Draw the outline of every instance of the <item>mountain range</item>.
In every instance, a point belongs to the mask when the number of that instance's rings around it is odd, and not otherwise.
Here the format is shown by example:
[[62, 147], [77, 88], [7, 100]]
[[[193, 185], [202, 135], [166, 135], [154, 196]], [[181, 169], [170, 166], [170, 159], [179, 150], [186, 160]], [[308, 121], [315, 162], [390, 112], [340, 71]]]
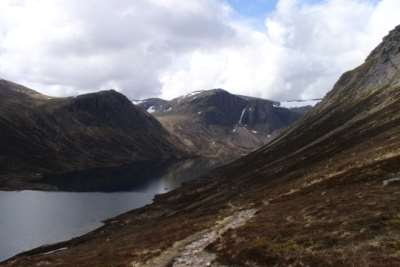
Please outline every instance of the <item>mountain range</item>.
[[400, 114], [400, 25], [390, 33], [377, 48], [373, 50], [362, 65], [342, 75], [328, 95], [312, 110], [271, 142], [255, 152], [207, 174], [203, 179], [186, 185], [165, 195], [158, 196], [153, 204], [111, 219], [101, 228], [80, 238], [28, 252], [7, 261], [2, 266], [36, 266], [41, 265], [74, 266], [231, 266], [400, 266], [400, 228]]
[[[114, 173], [115, 168], [123, 167], [131, 172], [148, 172], [151, 165], [164, 168], [168, 162], [185, 158], [200, 157], [214, 158], [221, 162], [227, 162], [244, 155], [270, 141], [283, 129], [301, 117], [309, 108], [293, 109], [279, 108], [279, 103], [262, 99], [233, 95], [221, 89], [198, 92], [169, 101], [158, 99], [147, 99], [135, 105], [122, 94], [112, 90], [81, 95], [74, 97], [51, 97], [6, 80], [0, 80], [0, 189], [44, 189], [51, 190], [64, 189], [80, 191], [90, 188], [100, 188], [107, 191], [103, 186], [110, 183], [103, 179], [98, 185], [90, 174]], [[120, 188], [114, 180], [112, 187]], [[128, 184], [127, 177], [123, 177], [124, 184]]]
[[157, 118], [168, 131], [176, 136], [188, 147], [197, 153], [205, 157], [233, 159], [243, 156], [273, 140], [281, 131], [303, 116], [312, 106], [292, 109], [281, 107], [279, 102], [258, 98], [232, 94], [222, 89], [213, 89], [193, 92], [183, 96], [168, 101], [156, 98], [134, 101], [137, 105], [145, 109]]

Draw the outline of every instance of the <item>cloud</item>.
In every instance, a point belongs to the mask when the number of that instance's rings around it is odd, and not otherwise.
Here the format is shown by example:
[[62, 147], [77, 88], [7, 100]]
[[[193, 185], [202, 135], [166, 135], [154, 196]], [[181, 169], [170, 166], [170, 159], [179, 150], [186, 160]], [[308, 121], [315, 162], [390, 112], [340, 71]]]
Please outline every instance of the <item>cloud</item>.
[[400, 23], [400, 18], [396, 15], [396, 11], [400, 10], [400, 2], [395, 0], [370, 1], [352, 0], [331, 0], [308, 4], [304, 1], [288, 0], [280, 0], [276, 9], [265, 19], [265, 27], [263, 31], [256, 30], [249, 25], [237, 22], [232, 25], [242, 40], [236, 47], [224, 47], [214, 53], [193, 53], [190, 58], [188, 66], [179, 70], [174, 70], [165, 73], [163, 84], [163, 92], [165, 97], [179, 95], [189, 88], [203, 89], [213, 87], [228, 88], [237, 93], [247, 94], [280, 100], [295, 99], [305, 99], [321, 97], [332, 88], [333, 84], [343, 72], [355, 67], [361, 63], [368, 54], [390, 30]]
[[0, 76], [29, 86], [40, 91], [53, 95], [69, 95], [102, 89], [115, 88], [133, 98], [160, 96], [170, 98], [195, 90], [221, 87], [239, 93], [281, 100], [287, 99], [321, 97], [330, 89], [341, 73], [360, 64], [366, 56], [395, 25], [400, 24], [400, 20], [396, 11], [400, 10], [400, 2], [396, 0], [338, 0], [314, 1], [280, 0], [275, 10], [266, 16], [264, 28], [255, 27], [250, 18], [242, 17], [223, 0], [121, 0], [111, 2], [107, 0], [1, 0], [0, 5]]
[[28, 0], [2, 0], [0, 4], [0, 75], [5, 78], [29, 85], [48, 94], [64, 95], [109, 88], [117, 88], [132, 97], [140, 97], [160, 94], [161, 86], [159, 76], [175, 59], [193, 51], [193, 49], [212, 50], [220, 47], [235, 36], [235, 31], [224, 21], [230, 10], [226, 6], [214, 1], [200, 0], [187, 1], [169, 0], [120, 0], [111, 2], [107, 0], [42, 0], [38, 1]]

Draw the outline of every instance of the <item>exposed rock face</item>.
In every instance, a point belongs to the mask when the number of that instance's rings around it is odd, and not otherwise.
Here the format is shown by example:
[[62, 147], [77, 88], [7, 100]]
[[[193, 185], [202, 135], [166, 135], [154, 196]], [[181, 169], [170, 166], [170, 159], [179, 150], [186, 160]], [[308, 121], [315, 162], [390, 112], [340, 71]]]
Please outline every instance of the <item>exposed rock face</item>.
[[273, 139], [280, 131], [300, 118], [309, 108], [292, 110], [279, 107], [279, 103], [263, 99], [234, 95], [222, 89], [215, 89], [203, 91], [197, 91], [169, 101], [158, 99], [150, 99], [141, 101], [139, 105], [155, 115], [168, 130], [179, 137], [185, 144], [206, 157], [232, 158], [244, 155], [260, 147]]
[[67, 98], [51, 98], [19, 85], [6, 81], [0, 80], [0, 170], [1, 180], [3, 187], [13, 180], [14, 176], [37, 177], [44, 173], [71, 171], [89, 168], [114, 166], [141, 161], [161, 160], [178, 158], [185, 154], [182, 145], [161, 126], [159, 122], [147, 113], [136, 107], [124, 96], [113, 90]]

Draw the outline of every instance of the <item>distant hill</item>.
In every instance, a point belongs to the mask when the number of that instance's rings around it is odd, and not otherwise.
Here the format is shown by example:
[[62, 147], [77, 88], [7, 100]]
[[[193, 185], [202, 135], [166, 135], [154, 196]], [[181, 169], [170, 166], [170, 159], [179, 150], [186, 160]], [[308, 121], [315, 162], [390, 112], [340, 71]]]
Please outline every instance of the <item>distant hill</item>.
[[34, 177], [38, 178], [47, 173], [73, 171], [97, 167], [115, 166], [143, 161], [159, 161], [180, 158], [186, 155], [184, 146], [164, 129], [159, 122], [146, 112], [132, 104], [125, 96], [113, 90], [65, 98], [55, 98], [44, 95], [22, 86], [5, 80], [0, 80], [0, 186], [9, 186], [19, 180], [14, 177], [21, 177], [25, 180]]
[[291, 109], [279, 107], [280, 103], [273, 101], [257, 98], [232, 94], [222, 89], [211, 89], [213, 90], [196, 91], [169, 101], [157, 98], [147, 99], [133, 102], [154, 115], [171, 133], [176, 135], [189, 147], [203, 156], [223, 158], [233, 158], [242, 156], [256, 149], [269, 142], [285, 128], [301, 117], [311, 107], [305, 107], [301, 109]]

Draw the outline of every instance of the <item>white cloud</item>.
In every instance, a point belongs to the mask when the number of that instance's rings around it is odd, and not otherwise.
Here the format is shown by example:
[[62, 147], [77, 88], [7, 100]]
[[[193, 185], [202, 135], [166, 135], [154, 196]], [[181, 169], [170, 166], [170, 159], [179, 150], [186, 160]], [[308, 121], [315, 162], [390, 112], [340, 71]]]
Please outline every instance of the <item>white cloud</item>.
[[390, 30], [400, 23], [400, 18], [396, 15], [400, 8], [400, 1], [394, 0], [383, 0], [378, 3], [366, 0], [330, 0], [312, 4], [305, 4], [300, 1], [292, 0], [280, 0], [277, 9], [266, 18], [265, 31], [260, 32], [247, 25], [237, 22], [232, 24], [238, 34], [240, 41], [237, 46], [225, 47], [213, 53], [198, 54], [198, 52], [191, 54], [188, 65], [180, 69], [176, 68], [164, 73], [163, 82], [163, 94], [166, 98], [178, 95], [190, 89], [204, 89], [214, 87], [228, 88], [237, 93], [246, 94], [281, 100], [299, 98], [304, 99], [321, 97], [332, 88], [334, 83], [343, 72], [360, 64], [368, 54]]
[[285, 99], [319, 97], [328, 91], [341, 73], [359, 64], [389, 30], [400, 23], [400, 0], [329, 0], [312, 4], [297, 0], [280, 0], [276, 10], [266, 17], [265, 29], [256, 28], [239, 16], [222, 0], [121, 0], [117, 1], [101, 0], [1, 0], [0, 5], [0, 76], [29, 86], [51, 95], [68, 95], [111, 88], [119, 89], [133, 98], [160, 96], [171, 98], [194, 90], [221, 87], [237, 93], [259, 96], [281, 100]]
[[229, 9], [215, 1], [201, 0], [186, 1], [170, 0], [121, 0], [117, 1], [101, 0], [20, 0], [1, 0], [0, 5], [0, 76], [18, 82], [23, 83], [50, 94], [63, 95], [116, 87], [132, 97], [140, 97], [160, 94], [161, 84], [159, 80], [160, 73], [166, 70], [172, 61], [196, 49], [214, 49], [234, 37], [235, 33], [225, 21]]

